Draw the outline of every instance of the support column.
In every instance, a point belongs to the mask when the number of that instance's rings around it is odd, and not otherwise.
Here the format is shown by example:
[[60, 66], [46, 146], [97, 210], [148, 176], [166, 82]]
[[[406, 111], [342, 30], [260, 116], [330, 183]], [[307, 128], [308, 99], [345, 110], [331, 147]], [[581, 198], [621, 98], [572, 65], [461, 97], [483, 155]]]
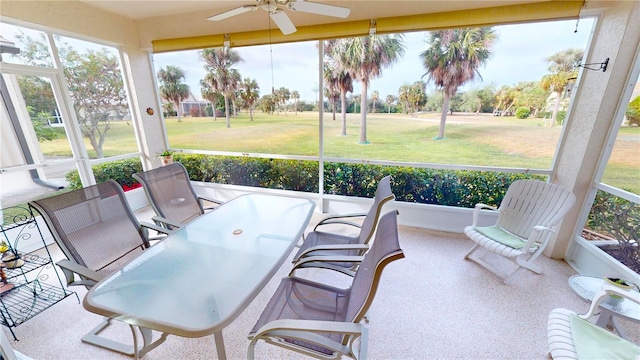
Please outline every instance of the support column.
[[123, 48], [123, 64], [126, 82], [132, 104], [132, 119], [137, 131], [138, 141], [142, 157], [143, 166], [145, 170], [161, 166], [161, 160], [155, 156], [167, 147], [168, 142], [162, 116], [162, 109], [157, 91], [156, 76], [153, 70], [150, 52], [135, 48], [132, 44]]
[[589, 194], [600, 162], [608, 159], [601, 159], [611, 131], [615, 131], [615, 118], [619, 107], [628, 105], [620, 103], [629, 79], [639, 47], [640, 39], [640, 1], [620, 1], [602, 14], [597, 23], [590, 48], [586, 53], [586, 63], [603, 62], [606, 58], [610, 59], [606, 72], [582, 69], [569, 117], [564, 126], [563, 139], [557, 152], [558, 156], [554, 173], [551, 182], [564, 186], [572, 190], [577, 198], [577, 202], [561, 224], [556, 240], [544, 252], [554, 259], [564, 258], [569, 244], [575, 235], [580, 235], [582, 227], [580, 216], [582, 207], [590, 207], [592, 200]]

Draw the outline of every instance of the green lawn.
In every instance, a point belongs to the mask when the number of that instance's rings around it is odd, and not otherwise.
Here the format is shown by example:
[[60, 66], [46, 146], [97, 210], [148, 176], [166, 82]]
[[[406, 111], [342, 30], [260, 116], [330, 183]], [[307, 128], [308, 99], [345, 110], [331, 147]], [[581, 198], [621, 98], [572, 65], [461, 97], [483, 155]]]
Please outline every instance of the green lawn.
[[[455, 114], [448, 117], [444, 140], [434, 140], [438, 130], [439, 114], [422, 114], [415, 118], [401, 114], [367, 114], [367, 144], [359, 144], [360, 114], [347, 114], [347, 136], [340, 136], [341, 122], [339, 113], [333, 121], [331, 113], [325, 113], [324, 128], [324, 156], [373, 160], [380, 160], [503, 167], [550, 168], [562, 127], [543, 127], [541, 118], [521, 120], [483, 115], [479, 116]], [[244, 153], [263, 153], [318, 156], [318, 113], [283, 113], [270, 115], [256, 112], [252, 122], [246, 112], [242, 112], [235, 118], [231, 118], [231, 127], [227, 128], [225, 118], [183, 118], [181, 123], [175, 118], [166, 119], [166, 127], [171, 148], [229, 151]], [[622, 127], [605, 176], [605, 182], [640, 194], [640, 127]], [[104, 146], [105, 157], [138, 151], [132, 127], [128, 122], [115, 122], [109, 131]], [[71, 155], [65, 138], [41, 143], [44, 154], [49, 155]]]

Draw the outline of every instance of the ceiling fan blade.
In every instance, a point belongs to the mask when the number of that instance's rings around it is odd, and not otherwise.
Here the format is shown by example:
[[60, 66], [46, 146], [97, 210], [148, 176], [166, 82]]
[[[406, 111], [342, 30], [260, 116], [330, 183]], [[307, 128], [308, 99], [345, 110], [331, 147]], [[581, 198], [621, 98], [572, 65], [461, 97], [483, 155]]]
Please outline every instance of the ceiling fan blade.
[[258, 6], [252, 5], [247, 5], [227, 11], [210, 17], [206, 20], [214, 21], [218, 21], [250, 11], [256, 10]]
[[283, 11], [279, 10], [276, 10], [269, 13], [271, 17], [275, 23], [284, 35], [288, 35], [297, 31], [296, 27], [294, 25], [291, 21], [287, 14]]
[[316, 14], [335, 17], [344, 18], [348, 17], [350, 13], [350, 9], [348, 8], [331, 5], [316, 3], [300, 0], [287, 3], [287, 8], [291, 10]]

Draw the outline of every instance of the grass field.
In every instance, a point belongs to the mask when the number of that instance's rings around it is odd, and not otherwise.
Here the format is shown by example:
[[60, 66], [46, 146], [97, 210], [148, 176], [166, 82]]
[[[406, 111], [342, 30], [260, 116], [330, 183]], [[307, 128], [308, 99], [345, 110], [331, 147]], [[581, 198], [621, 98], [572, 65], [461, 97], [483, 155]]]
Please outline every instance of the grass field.
[[[444, 140], [433, 140], [438, 130], [439, 114], [422, 114], [416, 117], [400, 114], [367, 114], [367, 133], [369, 144], [359, 144], [360, 114], [347, 114], [347, 136], [340, 136], [341, 123], [339, 114], [332, 121], [332, 113], [325, 113], [324, 128], [324, 156], [371, 160], [381, 160], [504, 167], [550, 168], [562, 128], [558, 126], [553, 128], [545, 126], [542, 119], [531, 119], [521, 120], [509, 117], [480, 116], [457, 114], [448, 117]], [[318, 156], [318, 113], [283, 113], [270, 115], [256, 112], [251, 122], [247, 113], [243, 112], [231, 120], [231, 127], [227, 128], [225, 118], [183, 118], [181, 123], [175, 118], [166, 119], [166, 127], [171, 148], [230, 151], [244, 153], [263, 153]], [[605, 175], [605, 182], [640, 194], [640, 127], [622, 127]], [[109, 131], [104, 147], [105, 157], [138, 151], [132, 127], [128, 122], [115, 122]], [[46, 155], [71, 155], [65, 139], [58, 139], [40, 144]]]

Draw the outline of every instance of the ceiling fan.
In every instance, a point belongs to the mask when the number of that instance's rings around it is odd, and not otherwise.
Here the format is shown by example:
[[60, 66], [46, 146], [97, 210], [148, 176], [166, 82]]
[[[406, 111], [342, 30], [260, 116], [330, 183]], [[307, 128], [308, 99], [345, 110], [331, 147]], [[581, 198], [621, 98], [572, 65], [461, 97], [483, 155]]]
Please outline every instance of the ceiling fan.
[[310, 2], [302, 0], [256, 0], [256, 4], [242, 6], [210, 17], [206, 20], [214, 21], [218, 21], [247, 12], [259, 9], [267, 11], [274, 22], [285, 36], [298, 31], [290, 19], [284, 10], [304, 12], [309, 13], [335, 17], [346, 18], [350, 12], [349, 8]]

